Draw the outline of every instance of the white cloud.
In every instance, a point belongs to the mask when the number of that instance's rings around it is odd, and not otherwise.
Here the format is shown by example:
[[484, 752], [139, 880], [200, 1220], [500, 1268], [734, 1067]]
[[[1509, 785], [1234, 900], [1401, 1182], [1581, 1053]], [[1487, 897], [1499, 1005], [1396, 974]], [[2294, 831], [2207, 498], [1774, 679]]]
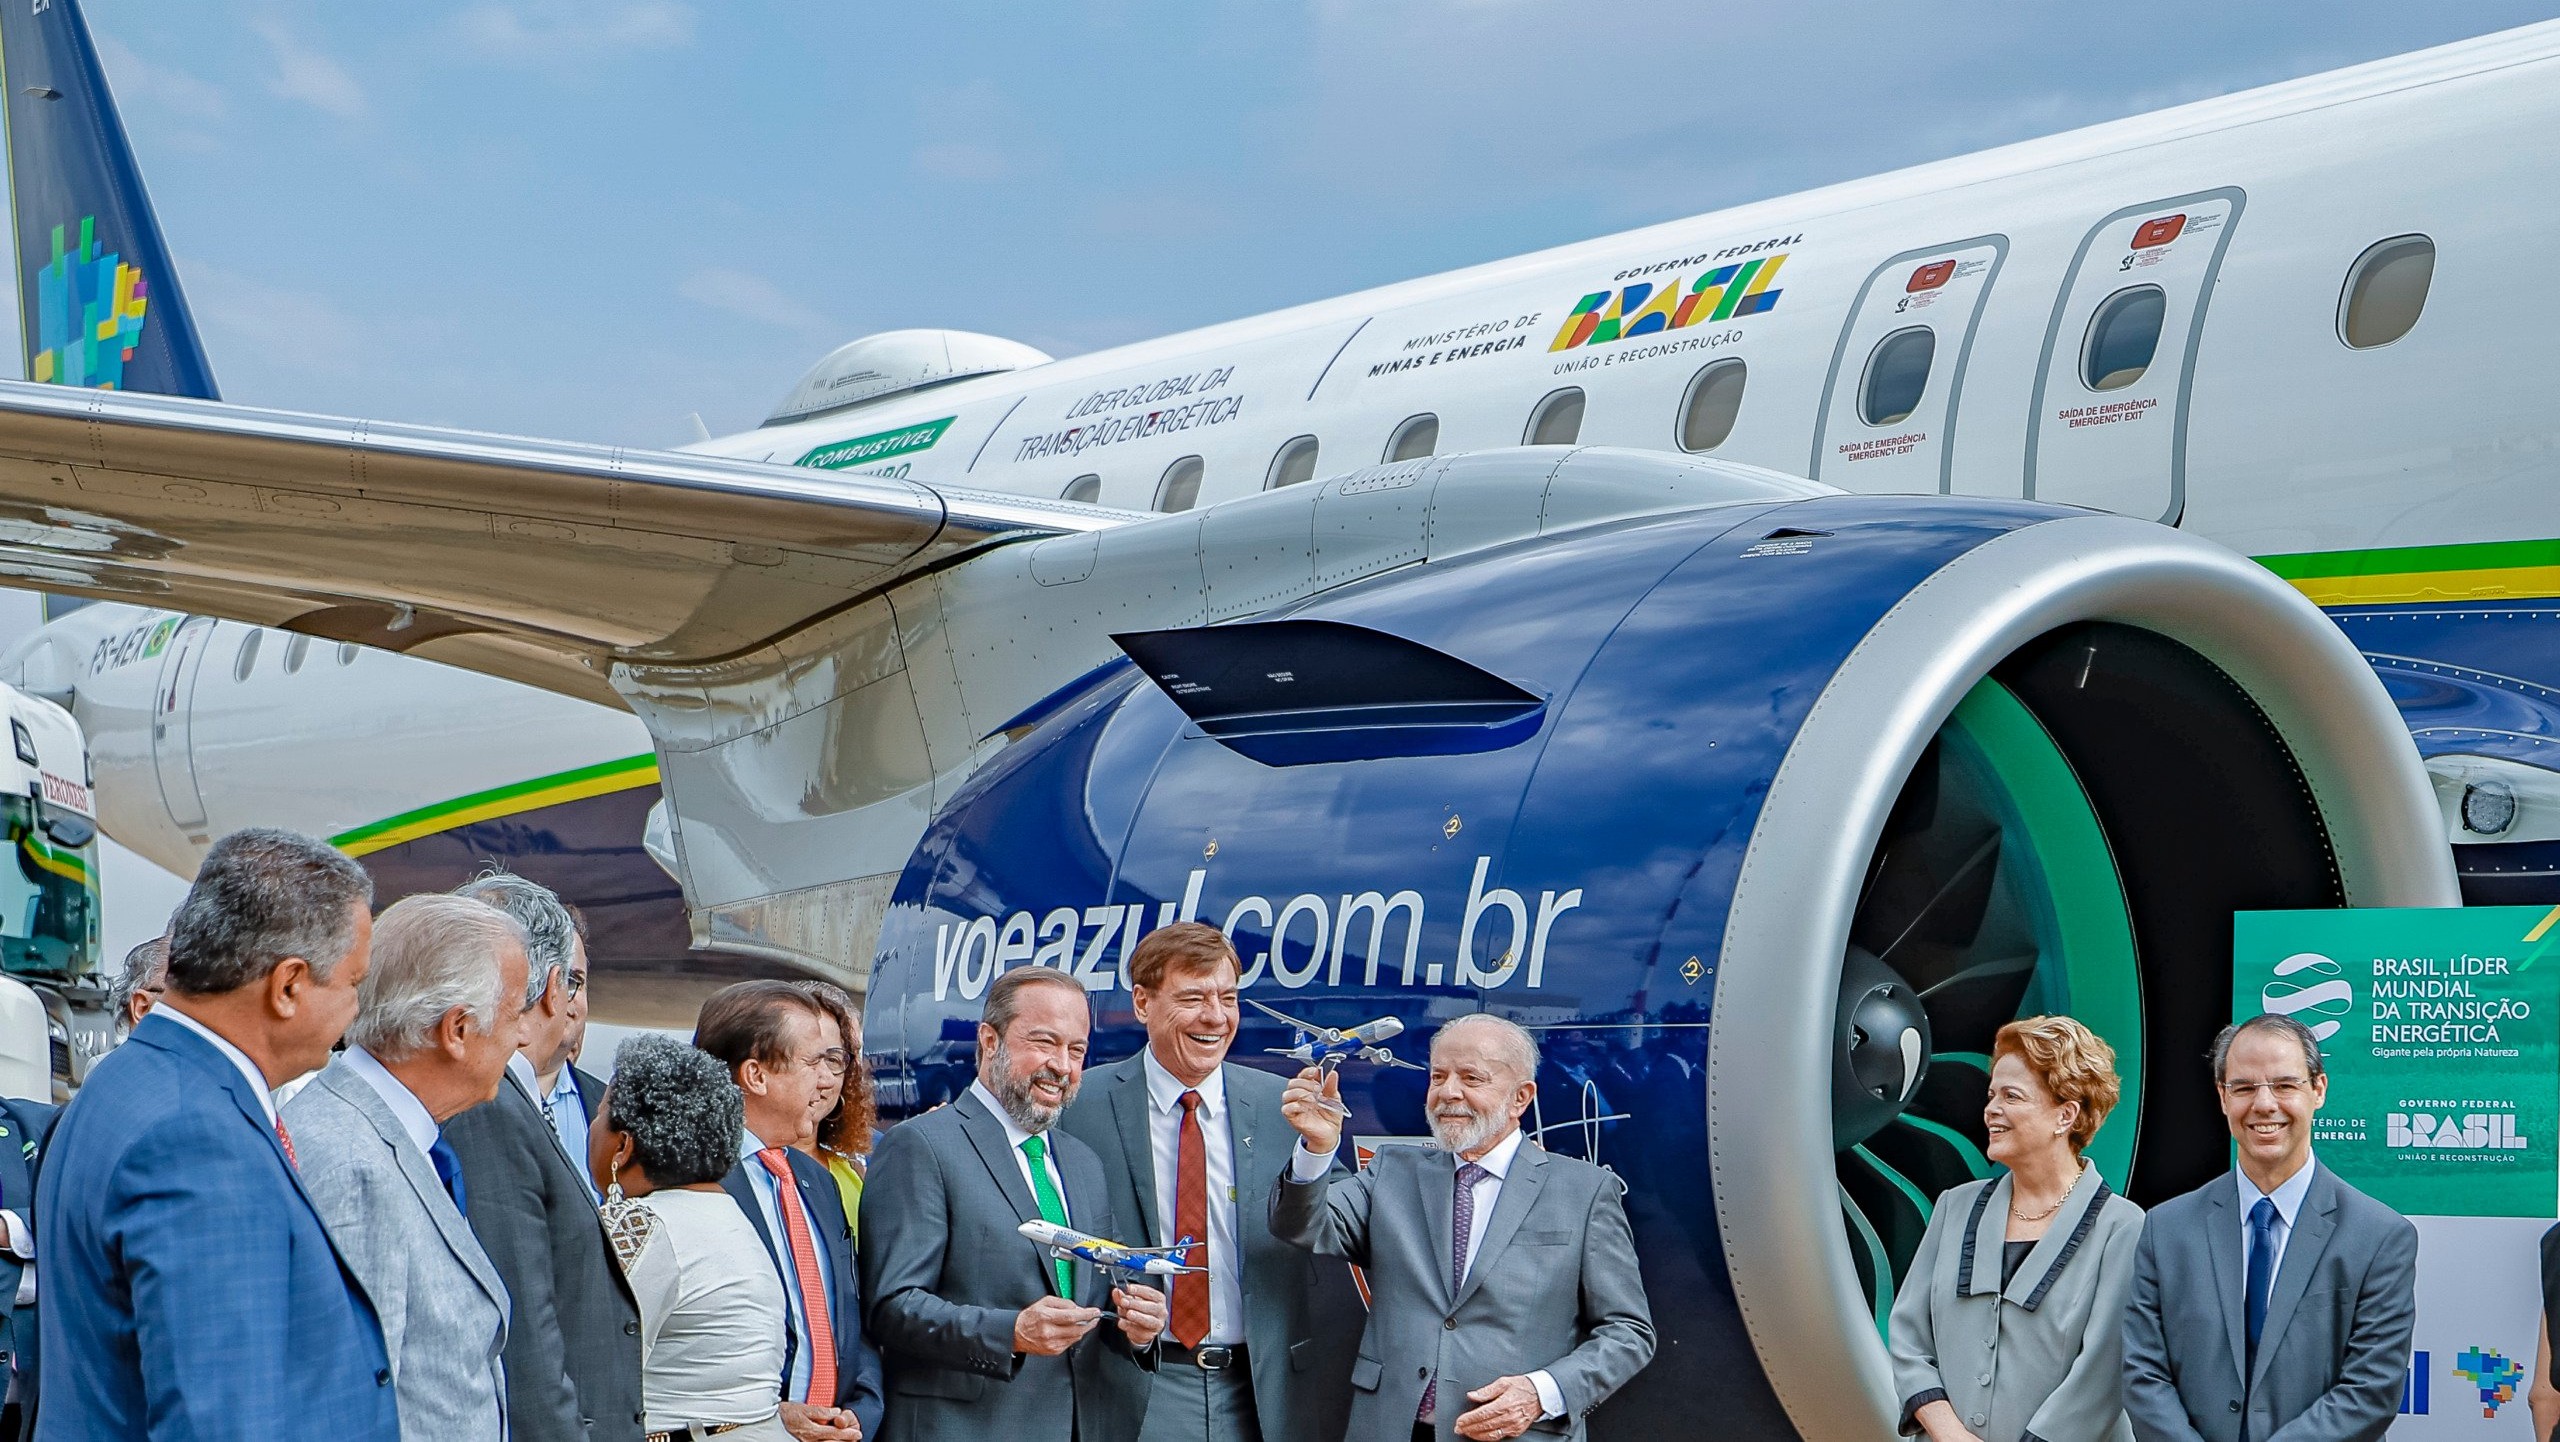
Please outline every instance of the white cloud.
[[692, 44], [696, 17], [690, 7], [675, 0], [520, 0], [516, 4], [491, 1], [463, 11], [456, 23], [466, 43], [490, 57], [514, 63], [551, 63], [605, 51], [681, 48]]
[[198, 121], [220, 119], [228, 114], [228, 95], [219, 87], [180, 70], [141, 58], [110, 34], [98, 34], [95, 40], [113, 93], [126, 104], [137, 99], [160, 107], [175, 115]]
[[832, 324], [768, 279], [746, 272], [724, 267], [709, 267], [696, 272], [679, 284], [678, 295], [697, 304], [755, 323], [804, 334], [830, 334]]
[[305, 46], [280, 23], [260, 22], [256, 27], [272, 48], [278, 68], [268, 87], [270, 92], [282, 98], [296, 100], [343, 119], [361, 119], [369, 108], [366, 94], [350, 72], [333, 57]]
[[329, 370], [356, 360], [364, 350], [365, 323], [325, 294], [275, 285], [256, 277], [189, 258], [180, 265], [191, 305], [203, 323], [205, 345], [220, 375], [223, 355], [285, 358], [304, 370]]

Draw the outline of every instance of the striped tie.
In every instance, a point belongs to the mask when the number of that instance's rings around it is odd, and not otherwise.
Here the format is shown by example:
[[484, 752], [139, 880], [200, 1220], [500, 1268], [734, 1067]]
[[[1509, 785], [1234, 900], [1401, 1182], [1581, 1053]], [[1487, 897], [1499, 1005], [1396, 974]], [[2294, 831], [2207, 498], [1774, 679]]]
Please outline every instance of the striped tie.
[[770, 1148], [756, 1152], [757, 1159], [776, 1177], [776, 1189], [809, 1335], [811, 1364], [807, 1394], [798, 1400], [815, 1405], [834, 1407], [837, 1393], [836, 1352], [824, 1281], [802, 1199], [784, 1149]]

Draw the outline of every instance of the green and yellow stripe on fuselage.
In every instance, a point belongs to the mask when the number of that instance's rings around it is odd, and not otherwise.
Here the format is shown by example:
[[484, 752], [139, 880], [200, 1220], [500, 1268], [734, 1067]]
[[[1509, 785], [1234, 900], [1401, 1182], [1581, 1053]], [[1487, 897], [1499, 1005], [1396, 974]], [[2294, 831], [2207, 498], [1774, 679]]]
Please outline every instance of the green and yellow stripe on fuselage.
[[643, 754], [505, 785], [407, 812], [332, 836], [331, 843], [351, 856], [362, 856], [455, 828], [529, 812], [577, 800], [657, 784], [660, 778], [654, 754]]
[[2427, 603], [2473, 604], [2560, 599], [2560, 539], [2470, 543], [2262, 556], [2255, 559], [2324, 608]]

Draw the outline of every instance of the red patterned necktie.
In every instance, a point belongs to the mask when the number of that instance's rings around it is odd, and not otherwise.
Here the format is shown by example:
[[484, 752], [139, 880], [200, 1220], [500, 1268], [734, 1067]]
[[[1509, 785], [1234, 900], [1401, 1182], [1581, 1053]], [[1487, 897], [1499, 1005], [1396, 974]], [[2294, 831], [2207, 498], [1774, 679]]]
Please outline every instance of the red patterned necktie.
[[[1195, 1248], [1184, 1259], [1189, 1266], [1209, 1266], [1205, 1143], [1197, 1112], [1203, 1100], [1195, 1090], [1186, 1090], [1179, 1099], [1182, 1114], [1178, 1129], [1175, 1243], [1190, 1240]], [[1173, 1339], [1185, 1348], [1196, 1349], [1207, 1336], [1212, 1322], [1208, 1275], [1204, 1273], [1174, 1275], [1170, 1303], [1170, 1320]]]
[[757, 1159], [775, 1176], [780, 1210], [804, 1308], [810, 1340], [811, 1362], [808, 1393], [798, 1400], [816, 1405], [834, 1407], [836, 1398], [836, 1352], [823, 1277], [820, 1271], [815, 1245], [796, 1182], [783, 1149], [771, 1148], [756, 1152]]
[[279, 1113], [273, 1120], [274, 1130], [289, 1165], [298, 1172], [298, 1161], [290, 1134]]

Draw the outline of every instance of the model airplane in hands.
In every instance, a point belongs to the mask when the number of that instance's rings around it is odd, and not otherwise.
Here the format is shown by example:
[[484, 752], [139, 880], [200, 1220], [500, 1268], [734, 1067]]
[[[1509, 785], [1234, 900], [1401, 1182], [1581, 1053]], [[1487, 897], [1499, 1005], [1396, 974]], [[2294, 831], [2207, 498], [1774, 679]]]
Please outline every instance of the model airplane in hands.
[[1197, 1239], [1186, 1237], [1173, 1246], [1154, 1248], [1132, 1247], [1044, 1220], [1022, 1222], [1017, 1231], [1058, 1260], [1081, 1261], [1100, 1269], [1116, 1287], [1123, 1277], [1153, 1276], [1164, 1277], [1207, 1273], [1207, 1268], [1188, 1265], [1186, 1260]]
[[[1295, 1036], [1292, 1047], [1265, 1049], [1269, 1054], [1291, 1058], [1328, 1076], [1337, 1072], [1342, 1063], [1355, 1057], [1381, 1066], [1417, 1070], [1428, 1070], [1396, 1057], [1383, 1043], [1403, 1033], [1403, 1023], [1393, 1016], [1383, 1017], [1347, 1029], [1321, 1026], [1284, 1013], [1251, 998], [1242, 999], [1271, 1018], [1294, 1028]], [[1338, 1101], [1327, 1101], [1328, 1109], [1347, 1117], [1349, 1108]]]

